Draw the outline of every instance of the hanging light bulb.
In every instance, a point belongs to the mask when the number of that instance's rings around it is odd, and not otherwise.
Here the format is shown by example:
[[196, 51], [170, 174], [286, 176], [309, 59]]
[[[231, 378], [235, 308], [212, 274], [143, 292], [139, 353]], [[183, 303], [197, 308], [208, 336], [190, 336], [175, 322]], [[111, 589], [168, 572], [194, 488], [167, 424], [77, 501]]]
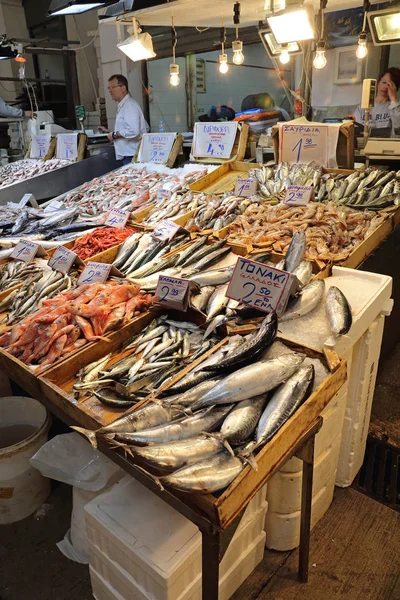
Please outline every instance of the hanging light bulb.
[[179, 85], [180, 81], [179, 72], [179, 65], [173, 62], [170, 66], [170, 84], [175, 87]]
[[233, 21], [235, 25], [236, 29], [236, 39], [232, 43], [233, 57], [233, 61], [236, 65], [240, 65], [244, 63], [243, 46], [243, 42], [239, 40], [238, 28], [240, 21], [240, 3], [236, 2], [234, 5], [234, 16]]
[[23, 48], [22, 44], [18, 44], [18, 52], [16, 58], [15, 56], [15, 61], [21, 63], [26, 63], [26, 58], [23, 54]]
[[281, 52], [279, 58], [279, 59], [282, 64], [286, 64], [289, 62], [290, 58], [289, 52], [288, 49], [288, 44], [281, 44]]
[[325, 67], [327, 63], [327, 60], [325, 54], [325, 42], [321, 40], [320, 40], [317, 45], [316, 53], [315, 57], [313, 61], [313, 66], [317, 69], [321, 69]]
[[357, 50], [356, 51], [356, 55], [358, 59], [362, 59], [366, 57], [368, 53], [367, 40], [367, 36], [366, 32], [362, 32], [359, 37]]
[[220, 73], [224, 74], [227, 73], [229, 68], [228, 63], [228, 58], [226, 53], [221, 53], [223, 54], [219, 55], [219, 69]]

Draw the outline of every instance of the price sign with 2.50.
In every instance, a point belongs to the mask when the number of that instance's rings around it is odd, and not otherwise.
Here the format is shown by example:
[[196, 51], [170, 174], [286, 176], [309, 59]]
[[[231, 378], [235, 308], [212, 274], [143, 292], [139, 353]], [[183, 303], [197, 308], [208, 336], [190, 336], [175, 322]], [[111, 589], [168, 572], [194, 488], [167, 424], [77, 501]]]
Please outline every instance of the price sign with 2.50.
[[156, 291], [156, 296], [160, 304], [165, 307], [177, 310], [186, 311], [188, 306], [190, 285], [190, 282], [187, 280], [160, 275]]
[[97, 282], [104, 283], [107, 279], [110, 273], [112, 265], [103, 263], [93, 262], [89, 262], [84, 269], [81, 274], [78, 280], [78, 285]]
[[226, 296], [265, 312], [270, 312], [275, 310], [279, 316], [283, 311], [286, 306], [292, 286], [293, 277], [290, 273], [271, 267], [259, 262], [239, 257], [236, 264], [235, 269], [229, 284]]

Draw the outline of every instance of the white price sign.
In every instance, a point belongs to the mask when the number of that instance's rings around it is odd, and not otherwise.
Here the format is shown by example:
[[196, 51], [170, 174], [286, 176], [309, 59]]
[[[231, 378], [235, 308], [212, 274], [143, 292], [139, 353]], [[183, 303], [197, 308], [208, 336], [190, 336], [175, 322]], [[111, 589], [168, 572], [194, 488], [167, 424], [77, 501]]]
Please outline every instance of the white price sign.
[[177, 134], [175, 133], [145, 133], [142, 137], [138, 158], [139, 163], [140, 162], [166, 163], [171, 153], [174, 142]]
[[280, 162], [299, 163], [308, 163], [313, 161], [322, 166], [327, 166], [328, 158], [328, 125], [323, 125], [301, 124], [297, 125], [293, 124], [282, 124], [280, 131]]
[[60, 208], [65, 208], [65, 205], [61, 202], [56, 200], [52, 200], [44, 209], [44, 212], [47, 213], [56, 211], [62, 209]]
[[162, 221], [155, 229], [152, 235], [153, 237], [162, 241], [166, 240], [171, 241], [181, 227], [171, 221]]
[[238, 177], [235, 187], [235, 192], [234, 192], [236, 196], [245, 197], [249, 197], [255, 194], [257, 190], [257, 180], [251, 177], [249, 178], [242, 178]]
[[16, 245], [10, 257], [20, 261], [28, 263], [37, 255], [40, 249], [40, 245], [34, 243], [27, 240], [20, 240]]
[[239, 257], [236, 264], [235, 269], [229, 284], [226, 296], [253, 307], [261, 311], [268, 312], [275, 310], [279, 316], [285, 308], [288, 300], [292, 285], [293, 276], [289, 273], [266, 265], [262, 263]]
[[190, 281], [178, 278], [169, 277], [164, 275], [160, 275], [159, 278], [155, 294], [158, 299], [158, 302], [164, 307], [182, 311], [186, 311], [188, 306], [190, 285]]
[[51, 135], [43, 135], [41, 136], [36, 136], [32, 137], [31, 146], [30, 158], [37, 159], [41, 159], [45, 157], [48, 152], [51, 140]]
[[29, 193], [25, 194], [24, 195], [18, 204], [18, 207], [21, 208], [25, 207], [28, 203], [31, 204], [32, 207], [37, 208], [38, 208], [38, 204], [33, 194]]
[[130, 212], [124, 211], [117, 209], [112, 209], [109, 214], [104, 225], [119, 228], [124, 228], [129, 218]]
[[51, 268], [64, 274], [68, 273], [74, 263], [77, 262], [80, 264], [84, 264], [78, 256], [77, 254], [66, 248], [60, 245], [55, 251], [51, 258], [49, 259], [48, 264]]
[[307, 205], [310, 201], [312, 197], [313, 189], [311, 186], [304, 186], [290, 185], [287, 189], [284, 201], [285, 204], [297, 206], [303, 206]]
[[193, 150], [192, 152], [195, 157], [222, 158], [228, 159], [231, 155], [236, 136], [238, 124], [237, 122], [217, 122], [213, 123], [195, 123], [194, 129]]
[[77, 133], [72, 133], [70, 134], [58, 134], [57, 139], [57, 159], [63, 159], [73, 161], [77, 160], [78, 152]]
[[110, 273], [112, 264], [99, 263], [97, 262], [89, 262], [84, 269], [81, 274], [78, 280], [78, 285], [97, 282], [104, 283], [107, 279]]

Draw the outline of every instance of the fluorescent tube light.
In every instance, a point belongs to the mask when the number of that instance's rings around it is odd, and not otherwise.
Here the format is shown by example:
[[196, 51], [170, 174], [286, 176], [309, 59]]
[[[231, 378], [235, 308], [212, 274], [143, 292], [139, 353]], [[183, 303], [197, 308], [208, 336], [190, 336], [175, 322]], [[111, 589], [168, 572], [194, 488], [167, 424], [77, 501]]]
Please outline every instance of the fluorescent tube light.
[[274, 14], [267, 17], [267, 21], [277, 42], [280, 44], [284, 44], [292, 42], [296, 42], [305, 40], [314, 39], [313, 20], [313, 14], [306, 8], [303, 8], [294, 10], [286, 11], [279, 14]]
[[392, 8], [376, 11], [368, 12], [367, 16], [374, 45], [378, 46], [381, 45], [387, 45], [395, 43], [400, 43], [400, 9], [398, 4]]
[[110, 4], [115, 3], [107, 0], [100, 1], [80, 0], [51, 0], [51, 1], [48, 13], [51, 16], [61, 16], [82, 13], [94, 9], [100, 8]]

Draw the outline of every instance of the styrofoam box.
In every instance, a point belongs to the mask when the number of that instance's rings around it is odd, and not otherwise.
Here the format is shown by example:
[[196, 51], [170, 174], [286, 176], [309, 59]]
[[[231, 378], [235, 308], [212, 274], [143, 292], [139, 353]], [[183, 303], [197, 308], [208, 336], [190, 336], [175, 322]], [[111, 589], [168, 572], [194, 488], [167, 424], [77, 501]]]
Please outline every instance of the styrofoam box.
[[[98, 558], [99, 573], [91, 563], [90, 572], [93, 594], [96, 600], [159, 600], [158, 596], [151, 595], [142, 588], [131, 578], [119, 569], [105, 556], [101, 554]], [[262, 532], [236, 559], [224, 576], [220, 577], [219, 588], [219, 600], [228, 600], [263, 559], [265, 544], [265, 532]], [[202, 577], [200, 572], [181, 595], [172, 597], [171, 600], [202, 600], [201, 588]]]
[[[85, 507], [85, 515], [89, 546], [94, 545], [129, 574], [139, 586], [159, 600], [175, 600], [193, 581], [201, 570], [201, 534], [196, 526], [131, 477], [126, 477], [114, 486], [111, 491], [98, 497]], [[265, 485], [249, 504], [236, 534], [251, 520], [257, 510], [266, 508], [265, 495]]]

